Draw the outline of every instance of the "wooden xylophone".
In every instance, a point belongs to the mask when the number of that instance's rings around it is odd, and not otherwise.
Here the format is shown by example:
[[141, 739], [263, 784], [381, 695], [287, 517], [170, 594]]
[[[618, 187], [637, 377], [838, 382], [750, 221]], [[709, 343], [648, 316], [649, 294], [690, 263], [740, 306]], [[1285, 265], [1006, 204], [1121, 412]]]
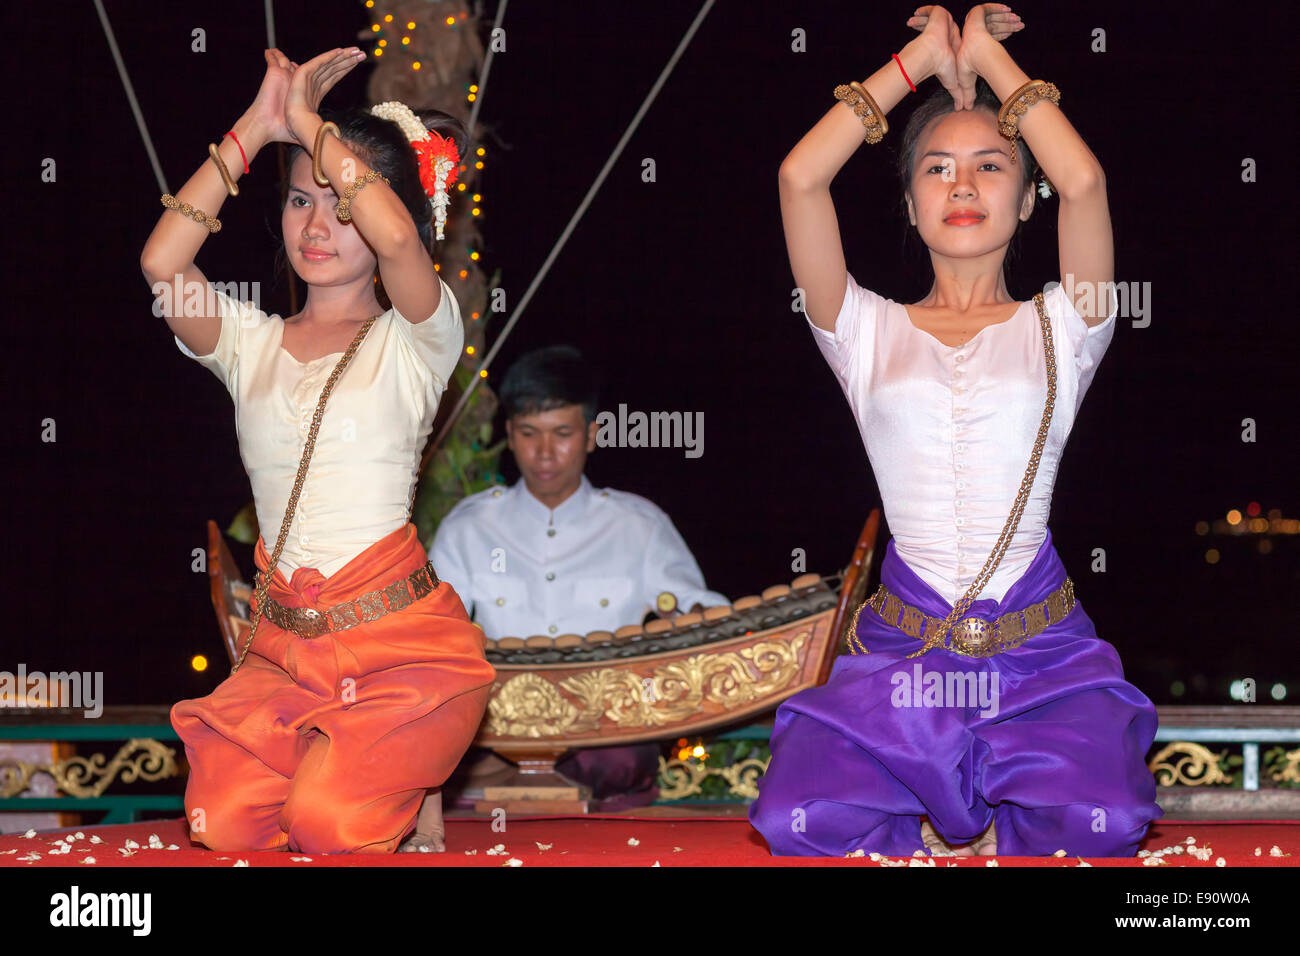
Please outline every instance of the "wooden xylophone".
[[[881, 514], [877, 508], [868, 516], [847, 568], [832, 577], [805, 574], [727, 605], [605, 632], [485, 639], [485, 656], [498, 672], [476, 743], [510, 759], [548, 762], [570, 748], [630, 743], [698, 735], [772, 711], [785, 697], [824, 682], [838, 653], [844, 649], [843, 634], [854, 610], [865, 600]], [[208, 521], [210, 593], [226, 650], [233, 661], [248, 632], [250, 586], [243, 581], [216, 522]]]

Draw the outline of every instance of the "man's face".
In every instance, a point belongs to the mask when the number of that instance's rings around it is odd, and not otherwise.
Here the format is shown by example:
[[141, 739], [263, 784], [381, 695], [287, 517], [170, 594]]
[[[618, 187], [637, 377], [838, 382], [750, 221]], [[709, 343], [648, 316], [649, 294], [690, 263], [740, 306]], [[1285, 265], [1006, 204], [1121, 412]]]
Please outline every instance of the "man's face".
[[588, 453], [594, 450], [598, 427], [595, 422], [585, 423], [581, 405], [574, 404], [528, 415], [517, 415], [506, 423], [508, 443], [529, 490], [538, 497], [557, 494], [575, 486], [580, 480]]

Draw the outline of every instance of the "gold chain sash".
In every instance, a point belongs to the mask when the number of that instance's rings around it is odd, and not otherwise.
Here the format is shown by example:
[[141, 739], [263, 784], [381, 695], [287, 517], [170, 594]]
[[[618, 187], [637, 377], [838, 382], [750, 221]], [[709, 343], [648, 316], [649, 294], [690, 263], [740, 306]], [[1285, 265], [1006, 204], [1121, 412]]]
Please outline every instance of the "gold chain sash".
[[[925, 636], [923, 648], [906, 657], [919, 657], [935, 647], [946, 646], [953, 627], [965, 614], [1000, 562], [1016, 531], [1034, 481], [1050, 426], [1056, 394], [1057, 371], [1050, 320], [1045, 307], [1044, 295], [1040, 291], [1033, 299], [1040, 321], [1047, 374], [1047, 393], [1043, 415], [1024, 478], [1000, 537], [981, 571], [972, 584], [946, 617]], [[869, 599], [858, 607], [842, 639], [847, 641], [850, 652], [855, 655], [870, 653], [858, 637], [857, 630], [860, 613], [873, 599]]]

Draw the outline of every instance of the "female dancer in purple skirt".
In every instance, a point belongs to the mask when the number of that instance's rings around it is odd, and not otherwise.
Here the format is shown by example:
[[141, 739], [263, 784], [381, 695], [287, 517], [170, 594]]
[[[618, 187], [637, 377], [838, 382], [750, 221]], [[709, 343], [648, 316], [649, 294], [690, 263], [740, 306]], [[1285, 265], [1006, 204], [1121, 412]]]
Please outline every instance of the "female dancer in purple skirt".
[[[770, 764], [748, 816], [776, 855], [845, 855], [859, 850], [907, 857], [926, 845], [934, 854], [1132, 856], [1160, 809], [1144, 758], [1156, 731], [1155, 707], [1124, 678], [1120, 659], [1080, 606], [1046, 525], [1057, 467], [1075, 416], [1114, 331], [1112, 237], [1103, 169], [1056, 104], [1056, 87], [1030, 83], [999, 42], [1023, 26], [1005, 4], [983, 4], [972, 9], [961, 33], [942, 6], [923, 7], [908, 24], [922, 32], [864, 83], [838, 89], [837, 102], [784, 160], [780, 172], [781, 207], [789, 257], [813, 334], [856, 415], [893, 536], [884, 551], [881, 588], [861, 610], [827, 684], [790, 697], [776, 712]], [[829, 185], [864, 139], [879, 141], [884, 118], [910, 89], [935, 74], [945, 88], [915, 109], [901, 138], [899, 167], [907, 216], [930, 251], [935, 281], [924, 301], [906, 306], [867, 289], [847, 272]], [[1055, 362], [1054, 408], [1027, 497], [1020, 491], [1042, 425], [1049, 376], [1037, 303], [1012, 300], [1002, 274], [1008, 244], [1034, 208], [1036, 156], [1059, 196], [1060, 282], [1043, 295]], [[980, 577], [987, 580], [949, 630], [941, 626]], [[999, 132], [999, 108], [1017, 100], [1027, 108], [1008, 110], [1019, 131]], [[879, 282], [893, 267], [881, 263], [871, 272]], [[987, 575], [1002, 538], [1006, 550]]]

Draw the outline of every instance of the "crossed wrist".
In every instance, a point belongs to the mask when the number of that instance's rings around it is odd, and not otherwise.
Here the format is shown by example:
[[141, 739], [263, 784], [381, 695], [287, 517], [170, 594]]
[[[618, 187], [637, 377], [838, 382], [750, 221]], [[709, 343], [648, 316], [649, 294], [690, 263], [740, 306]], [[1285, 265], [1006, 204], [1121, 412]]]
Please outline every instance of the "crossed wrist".
[[314, 144], [314, 140], [322, 122], [321, 117], [315, 113], [306, 113], [295, 117], [288, 125], [291, 132], [303, 148], [312, 151]]
[[269, 140], [269, 134], [257, 121], [246, 115], [238, 120], [231, 128], [245, 155], [246, 160], [251, 164], [253, 157]]

